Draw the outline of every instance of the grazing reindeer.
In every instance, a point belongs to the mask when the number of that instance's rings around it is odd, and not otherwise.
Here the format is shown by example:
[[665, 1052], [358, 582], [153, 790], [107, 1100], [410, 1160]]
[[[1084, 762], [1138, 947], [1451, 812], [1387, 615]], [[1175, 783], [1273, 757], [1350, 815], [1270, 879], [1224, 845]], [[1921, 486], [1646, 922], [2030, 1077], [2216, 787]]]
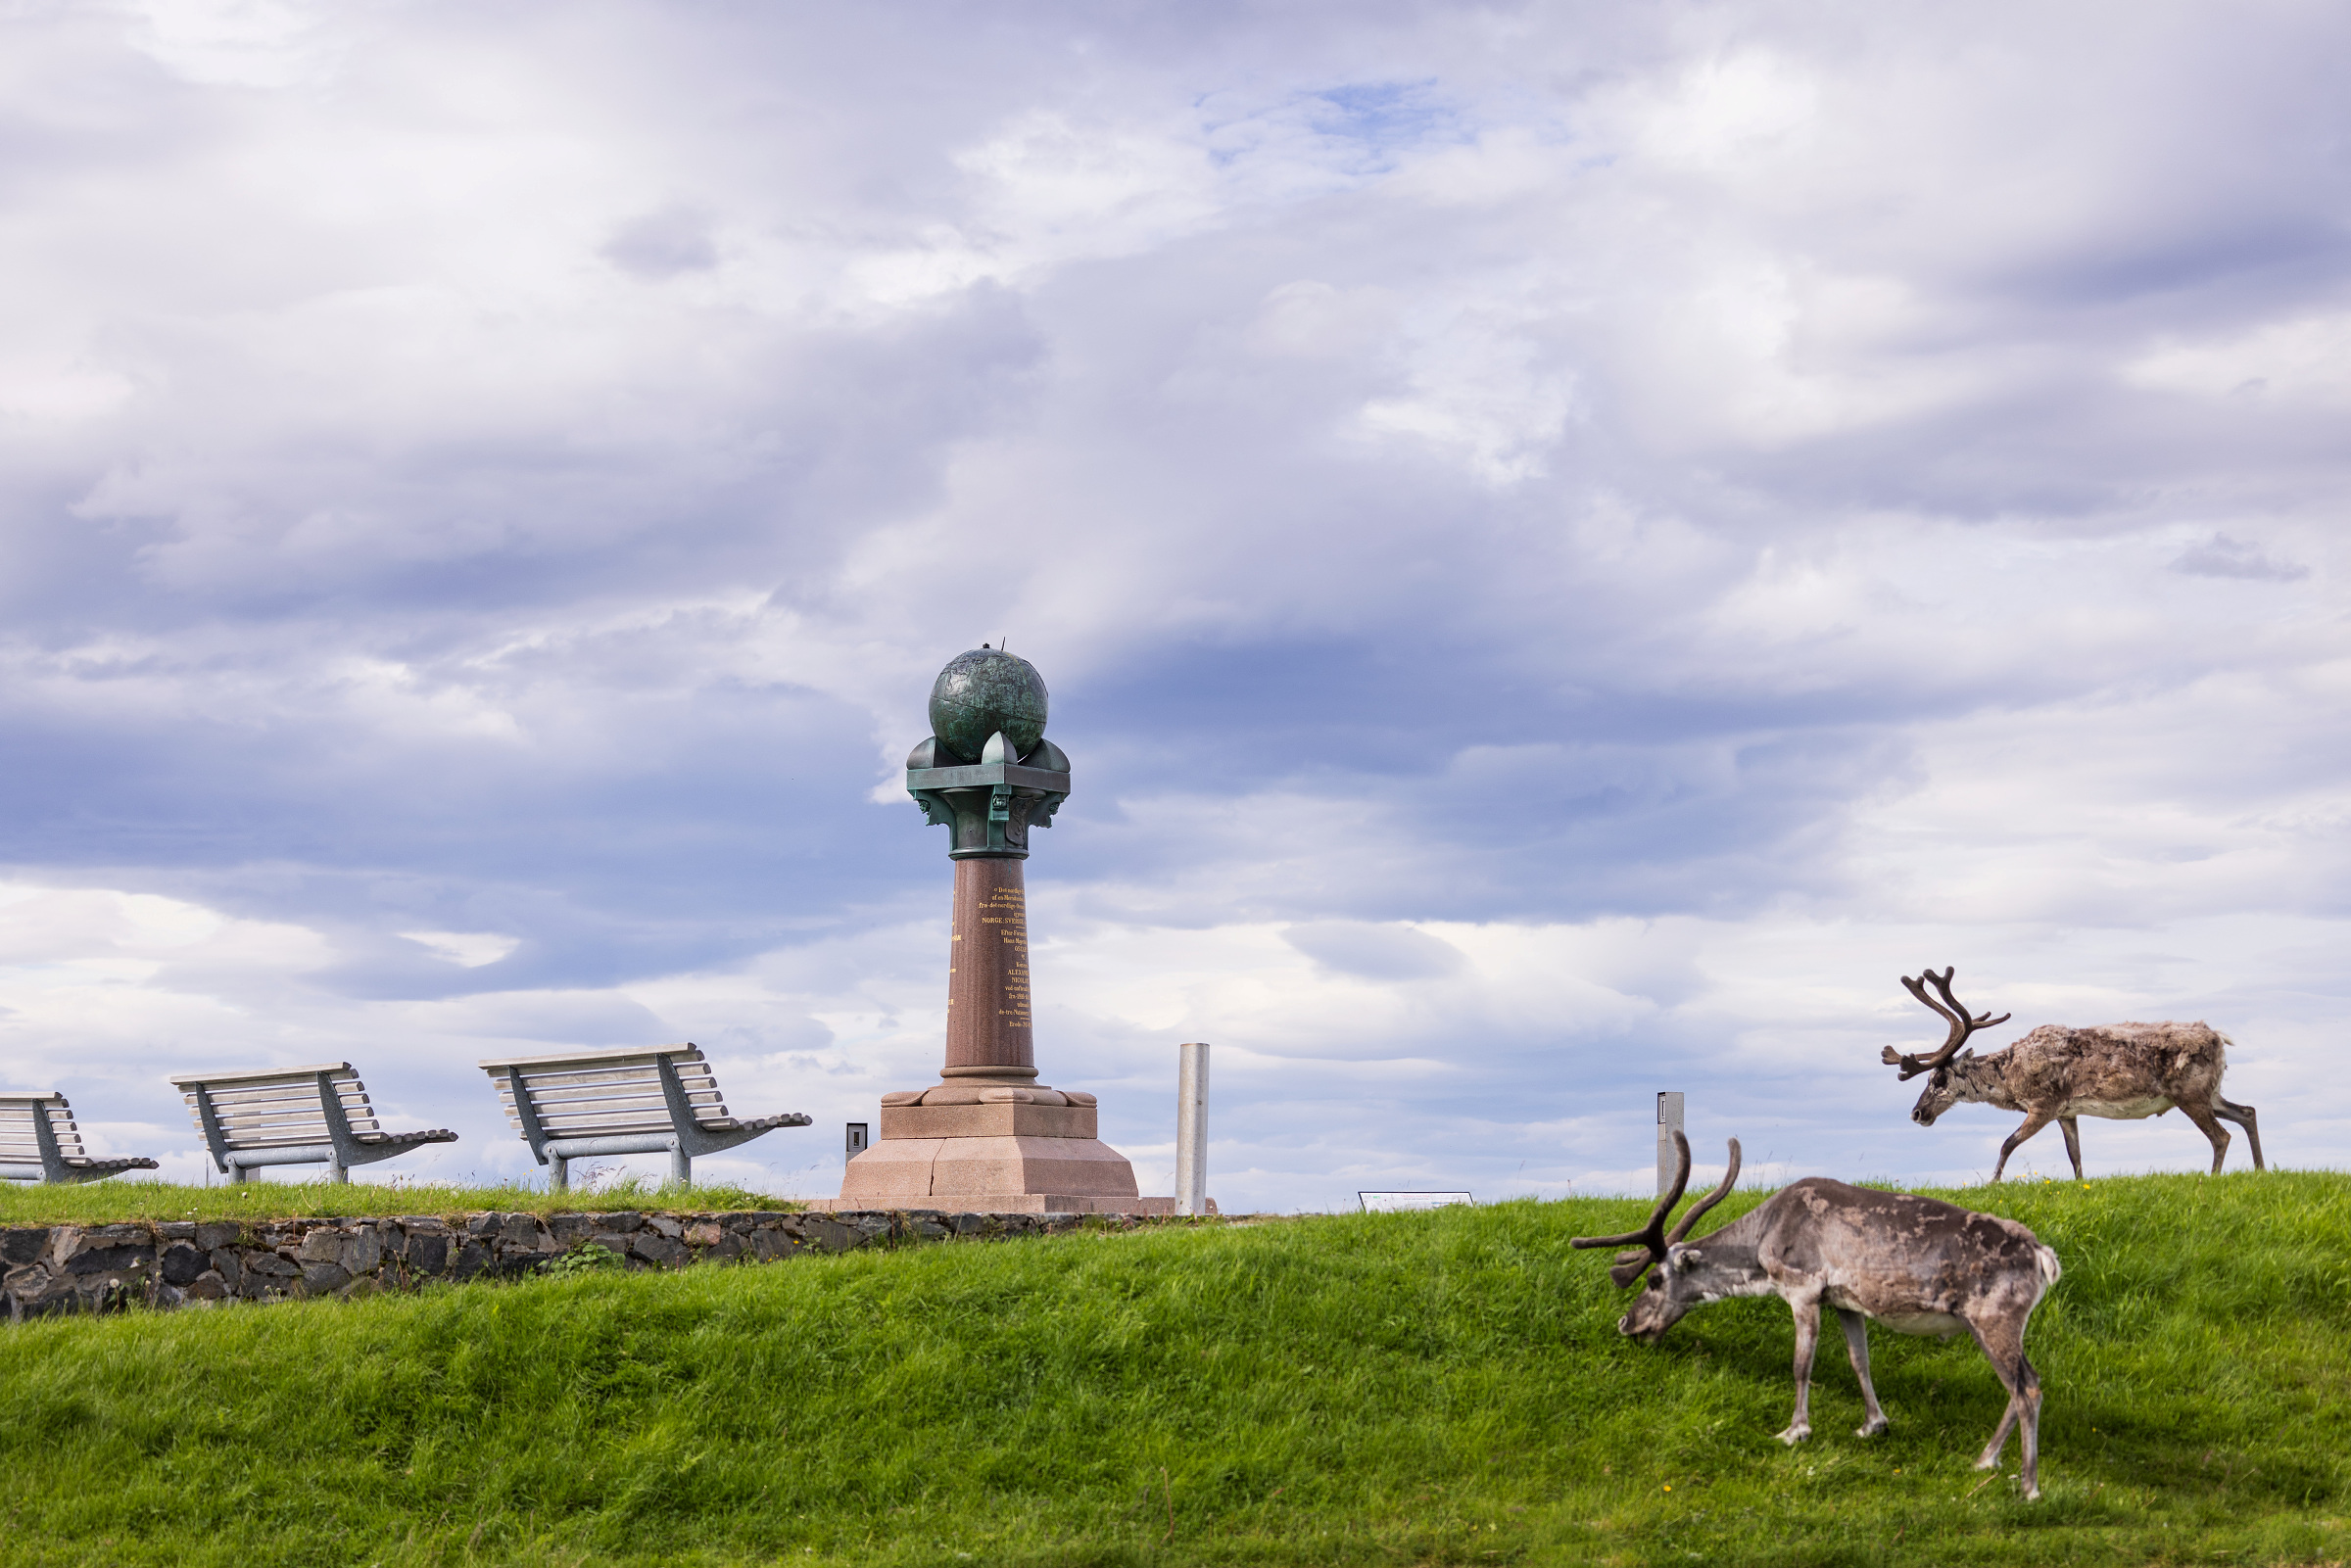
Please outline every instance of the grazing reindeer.
[[2040, 1384], [2022, 1344], [2030, 1314], [2061, 1271], [2057, 1256], [2022, 1224], [1926, 1198], [1863, 1189], [1819, 1176], [1797, 1181], [1746, 1215], [1696, 1243], [1684, 1241], [1694, 1222], [1732, 1189], [1742, 1154], [1734, 1138], [1724, 1180], [1666, 1232], [1663, 1223], [1686, 1187], [1692, 1158], [1686, 1137], [1675, 1131], [1680, 1172], [1643, 1229], [1620, 1236], [1572, 1239], [1573, 1248], [1634, 1246], [1616, 1258], [1609, 1276], [1620, 1289], [1656, 1265], [1620, 1323], [1618, 1332], [1653, 1345], [1692, 1307], [1741, 1296], [1777, 1295], [1790, 1304], [1795, 1319], [1795, 1419], [1779, 1438], [1791, 1446], [1810, 1436], [1807, 1398], [1823, 1305], [1836, 1310], [1863, 1397], [1867, 1420], [1855, 1435], [1870, 1438], [1888, 1428], [1868, 1369], [1867, 1320], [1874, 1318], [1898, 1333], [1949, 1337], [1964, 1329], [1973, 1335], [2010, 1395], [2006, 1410], [1975, 1467], [1994, 1469], [2010, 1431], [2020, 1425], [2023, 1496], [2037, 1500]]
[[[1939, 974], [1928, 968], [1919, 978], [1901, 977], [1905, 989], [1950, 1024], [1946, 1042], [1931, 1056], [1905, 1055], [1886, 1046], [1881, 1060], [1901, 1069], [1898, 1082], [1926, 1072], [1932, 1076], [1910, 1115], [1920, 1125], [1930, 1125], [1956, 1102], [1975, 1102], [2025, 1113], [2028, 1119], [2002, 1144], [1992, 1179], [1998, 1182], [2009, 1155], [2054, 1120], [2059, 1123], [2077, 1181], [2084, 1177], [2077, 1119], [2081, 1114], [2121, 1120], [2161, 1115], [2177, 1106], [2213, 1145], [2213, 1173], [2220, 1172], [2231, 1138], [2219, 1121], [2233, 1121], [2246, 1130], [2255, 1168], [2265, 1169], [2254, 1108], [2228, 1102], [2220, 1093], [2230, 1040], [2203, 1022], [2124, 1023], [2079, 1028], [2043, 1024], [2000, 1051], [1980, 1057], [1959, 1047], [1975, 1031], [2008, 1020], [1971, 1015], [1951, 994], [1952, 966]], [[1927, 994], [1931, 984], [1942, 1001]]]

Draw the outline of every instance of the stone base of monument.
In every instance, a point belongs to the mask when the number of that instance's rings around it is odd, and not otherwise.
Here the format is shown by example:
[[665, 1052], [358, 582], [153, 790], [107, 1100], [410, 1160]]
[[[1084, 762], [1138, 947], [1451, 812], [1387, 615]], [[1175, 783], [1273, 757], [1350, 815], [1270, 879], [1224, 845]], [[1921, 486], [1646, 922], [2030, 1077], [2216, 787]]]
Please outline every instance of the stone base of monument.
[[1097, 1108], [1091, 1095], [1032, 1085], [978, 1084], [968, 1081], [885, 1096], [877, 1141], [847, 1164], [840, 1198], [813, 1202], [809, 1207], [836, 1211], [927, 1208], [964, 1212], [1173, 1214], [1175, 1198], [1139, 1196], [1130, 1163], [1097, 1138]]

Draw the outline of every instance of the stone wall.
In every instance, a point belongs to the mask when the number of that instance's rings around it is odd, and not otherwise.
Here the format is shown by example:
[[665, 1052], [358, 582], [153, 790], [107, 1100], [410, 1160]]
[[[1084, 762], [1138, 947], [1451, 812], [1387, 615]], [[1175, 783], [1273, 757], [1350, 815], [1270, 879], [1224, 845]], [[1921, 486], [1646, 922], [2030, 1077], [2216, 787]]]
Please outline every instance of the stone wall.
[[1129, 1228], [1129, 1217], [904, 1211], [820, 1213], [768, 1212], [563, 1213], [489, 1212], [456, 1216], [345, 1217], [9, 1228], [0, 1231], [0, 1281], [10, 1321], [60, 1312], [100, 1311], [141, 1304], [164, 1308], [367, 1295], [444, 1281], [521, 1277], [590, 1241], [621, 1256], [630, 1269], [680, 1268], [699, 1262], [769, 1261], [806, 1251], [828, 1253], [963, 1238], [981, 1240], [1088, 1228]]

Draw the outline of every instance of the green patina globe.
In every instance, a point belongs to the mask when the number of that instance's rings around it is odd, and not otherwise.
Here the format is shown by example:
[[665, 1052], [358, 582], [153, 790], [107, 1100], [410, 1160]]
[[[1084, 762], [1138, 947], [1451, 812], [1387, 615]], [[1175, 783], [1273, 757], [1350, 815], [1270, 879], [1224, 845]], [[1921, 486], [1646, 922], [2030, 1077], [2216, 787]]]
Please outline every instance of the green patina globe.
[[985, 647], [957, 655], [938, 675], [930, 697], [929, 716], [934, 736], [958, 757], [977, 761], [991, 735], [1002, 731], [1018, 756], [1026, 756], [1037, 747], [1047, 721], [1048, 691], [1040, 676], [1028, 661], [1002, 650]]

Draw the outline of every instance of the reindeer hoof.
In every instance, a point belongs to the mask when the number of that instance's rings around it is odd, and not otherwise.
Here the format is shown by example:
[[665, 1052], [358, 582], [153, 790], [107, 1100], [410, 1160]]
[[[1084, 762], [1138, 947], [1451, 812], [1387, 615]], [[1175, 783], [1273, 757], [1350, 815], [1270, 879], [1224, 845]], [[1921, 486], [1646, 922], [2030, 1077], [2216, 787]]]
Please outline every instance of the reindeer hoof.
[[2041, 1494], [2037, 1485], [2025, 1490], [2022, 1495], [2023, 1500], [2032, 1501], [2040, 1501]]
[[1888, 1430], [1890, 1424], [1887, 1420], [1881, 1418], [1866, 1423], [1855, 1431], [1855, 1437], [1863, 1439], [1872, 1438]]
[[1995, 1469], [1998, 1464], [1998, 1457], [1996, 1453], [1988, 1453], [1983, 1455], [1974, 1463], [1973, 1468], [1978, 1471], [1984, 1471]]
[[1779, 1440], [1788, 1446], [1793, 1447], [1808, 1439], [1811, 1430], [1807, 1424], [1794, 1425], [1777, 1435]]

